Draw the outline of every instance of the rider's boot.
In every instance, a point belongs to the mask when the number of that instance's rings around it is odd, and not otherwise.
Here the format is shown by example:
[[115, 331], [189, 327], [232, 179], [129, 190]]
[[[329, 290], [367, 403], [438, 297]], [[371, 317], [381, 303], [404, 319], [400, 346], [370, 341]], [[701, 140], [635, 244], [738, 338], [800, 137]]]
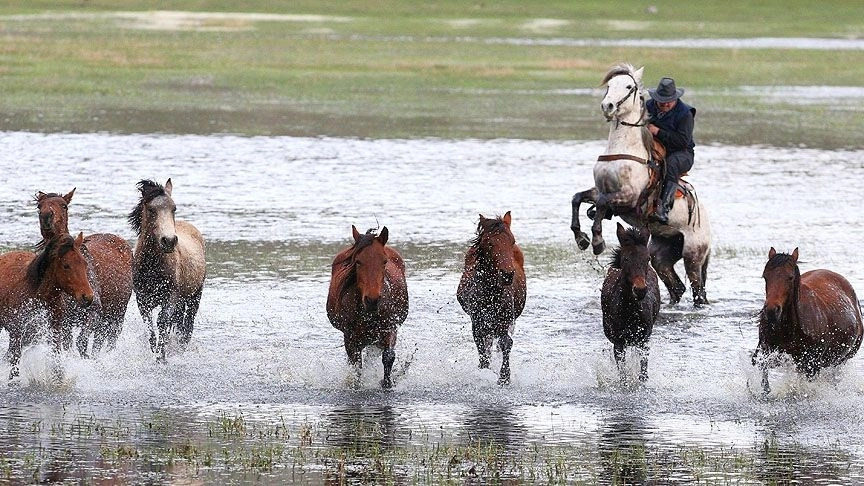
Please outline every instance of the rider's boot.
[[655, 215], [655, 219], [662, 224], [668, 224], [668, 214], [674, 203], [675, 196], [677, 189], [677, 184], [666, 182], [662, 190], [660, 200]]

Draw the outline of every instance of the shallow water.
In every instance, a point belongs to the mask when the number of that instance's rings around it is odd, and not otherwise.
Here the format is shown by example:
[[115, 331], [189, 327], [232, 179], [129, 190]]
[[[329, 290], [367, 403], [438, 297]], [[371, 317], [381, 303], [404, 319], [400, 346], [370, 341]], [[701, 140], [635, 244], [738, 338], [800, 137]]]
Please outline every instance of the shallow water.
[[[749, 356], [756, 343], [755, 315], [763, 297], [762, 269], [771, 245], [781, 252], [800, 247], [802, 271], [825, 267], [842, 273], [864, 293], [860, 183], [864, 182], [864, 152], [719, 146], [699, 147], [692, 180], [710, 213], [714, 239], [707, 288], [710, 306], [694, 311], [688, 293], [679, 305], [665, 305], [651, 341], [648, 385], [621, 384], [600, 322], [599, 291], [607, 258], [578, 251], [569, 228], [570, 196], [591, 185], [591, 167], [605, 142], [378, 140], [312, 138], [2, 134], [0, 138], [0, 213], [4, 214], [0, 247], [23, 248], [39, 240], [33, 193], [77, 191], [70, 206], [70, 232], [112, 232], [134, 241], [124, 217], [137, 201], [135, 183], [142, 178], [172, 179], [178, 218], [195, 222], [207, 239], [208, 277], [192, 343], [185, 351], [170, 346], [167, 365], [157, 365], [147, 346], [147, 332], [132, 303], [118, 347], [90, 362], [68, 353], [61, 357], [66, 376], [63, 385], [51, 384], [46, 345], [25, 349], [20, 377], [0, 397], [0, 440], [11, 452], [0, 466], [0, 478], [89, 480], [114, 477], [145, 481], [188, 477], [314, 481], [334, 474], [332, 464], [299, 471], [285, 461], [272, 468], [227, 468], [218, 461], [191, 466], [179, 460], [190, 443], [231, 450], [253, 429], [277, 443], [272, 431], [288, 431], [284, 444], [301, 446], [308, 431], [310, 448], [369, 442], [391, 451], [434, 444], [470, 446], [479, 440], [497, 443], [499, 454], [523, 457], [531, 443], [569, 451], [582, 462], [563, 476], [569, 480], [602, 481], [620, 479], [619, 460], [636, 450], [644, 455], [627, 466], [629, 480], [688, 481], [713, 477], [755, 482], [780, 478], [835, 482], [864, 481], [864, 363], [859, 355], [834, 373], [809, 383], [784, 368], [772, 372], [773, 393], [763, 399]], [[350, 241], [352, 223], [362, 230], [387, 225], [391, 244], [402, 251], [407, 263], [411, 311], [398, 336], [395, 390], [379, 392], [380, 356], [370, 351], [359, 387], [353, 384], [339, 333], [328, 323], [324, 309], [331, 258]], [[468, 319], [454, 299], [462, 258], [480, 212], [488, 216], [512, 210], [514, 235], [527, 255], [528, 303], [515, 328], [511, 386], [498, 387], [494, 371], [479, 371]], [[690, 449], [715, 457], [736, 453], [766, 475], [753, 477], [675, 462]], [[397, 478], [418, 479], [409, 459], [407, 469], [392, 472]], [[240, 417], [245, 425], [239, 437], [227, 423]], [[529, 478], [524, 472], [503, 467], [504, 477]], [[606, 236], [614, 243], [614, 222], [605, 223]], [[9, 342], [2, 332], [0, 350]]]

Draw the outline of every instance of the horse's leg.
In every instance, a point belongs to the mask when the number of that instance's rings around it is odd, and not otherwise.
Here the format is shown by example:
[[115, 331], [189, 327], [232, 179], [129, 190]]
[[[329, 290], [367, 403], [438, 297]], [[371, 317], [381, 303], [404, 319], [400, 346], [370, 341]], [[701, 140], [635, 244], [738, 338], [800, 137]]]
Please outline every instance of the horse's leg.
[[705, 289], [706, 274], [710, 249], [705, 246], [701, 246], [697, 248], [688, 248], [685, 241], [683, 252], [685, 271], [690, 282], [693, 296], [693, 302], [694, 306], [708, 305]]
[[509, 333], [506, 332], [498, 337], [498, 345], [502, 352], [502, 363], [499, 375], [498, 384], [501, 385], [506, 385], [510, 383], [510, 353], [512, 348], [513, 340]]
[[[83, 326], [76, 339], [76, 346], [79, 352], [79, 355], [83, 358], [89, 358], [90, 356], [87, 351], [89, 343], [89, 336], [86, 330]], [[94, 345], [93, 354], [97, 353], [96, 344], [96, 339], [94, 336]]]
[[764, 353], [761, 342], [760, 345], [756, 348], [751, 356], [751, 361], [752, 365], [758, 367], [761, 371], [761, 384], [763, 389], [763, 393], [767, 396], [770, 392], [770, 386], [768, 378], [768, 364], [765, 357], [759, 357], [760, 353]]
[[143, 321], [150, 333], [149, 340], [151, 352], [156, 353], [157, 339], [154, 328], [152, 317], [152, 312], [153, 308], [149, 304], [145, 304], [140, 297], [139, 298], [136, 293], [136, 301]]
[[481, 323], [479, 318], [475, 318], [472, 314], [472, 330], [475, 343], [478, 350], [479, 358], [479, 368], [484, 369], [488, 369], [490, 366], [492, 339], [485, 325]]
[[616, 366], [619, 371], [619, 375], [622, 380], [624, 379], [624, 370], [622, 366], [625, 360], [625, 349], [623, 345], [619, 344], [613, 344], [613, 354], [616, 364]]
[[684, 284], [674, 269], [675, 263], [681, 259], [681, 246], [683, 243], [683, 237], [669, 238], [657, 235], [652, 235], [649, 245], [649, 251], [651, 255], [651, 263], [653, 267], [669, 292], [671, 304], [678, 304], [686, 289]]
[[10, 329], [9, 336], [9, 359], [11, 366], [9, 378], [10, 380], [18, 376], [19, 376], [19, 363], [21, 355], [22, 341], [20, 326], [16, 326], [12, 325], [19, 328], [14, 330]]
[[605, 242], [602, 235], [602, 221], [606, 218], [607, 214], [610, 210], [604, 197], [601, 196], [596, 199], [596, 213], [592, 225], [592, 247], [594, 255], [599, 255], [605, 250]]
[[578, 246], [582, 250], [587, 249], [590, 243], [588, 236], [581, 229], [579, 218], [579, 213], [580, 207], [583, 202], [593, 202], [596, 198], [596, 188], [592, 188], [575, 194], [571, 201], [572, 212], [571, 219], [571, 228]]
[[379, 345], [382, 349], [382, 362], [384, 369], [384, 376], [381, 384], [383, 389], [390, 389], [393, 385], [391, 374], [392, 374], [392, 368], [395, 361], [395, 346], [397, 334], [396, 330], [383, 333], [379, 341]]
[[186, 344], [191, 340], [194, 324], [194, 320], [197, 314], [199, 307], [203, 289], [203, 284], [192, 296], [187, 302], [185, 316], [178, 331], [180, 335], [181, 343]]
[[178, 304], [177, 300], [177, 296], [172, 294], [168, 296], [167, 301], [162, 304], [157, 321], [159, 336], [159, 341], [157, 345], [157, 361], [165, 361], [166, 358], [165, 349], [169, 334], [171, 325], [175, 317], [176, 308]]
[[645, 383], [648, 378], [648, 361], [649, 349], [647, 345], [643, 345], [639, 347], [641, 356], [640, 363], [640, 371], [639, 378], [640, 382]]

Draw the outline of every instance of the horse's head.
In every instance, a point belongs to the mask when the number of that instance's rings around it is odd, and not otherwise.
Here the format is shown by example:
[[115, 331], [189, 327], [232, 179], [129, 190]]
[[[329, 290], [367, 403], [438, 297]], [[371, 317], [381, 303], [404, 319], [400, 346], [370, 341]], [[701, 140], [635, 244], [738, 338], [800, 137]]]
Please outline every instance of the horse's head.
[[355, 243], [349, 262], [353, 266], [354, 280], [359, 291], [362, 303], [367, 311], [377, 311], [379, 301], [385, 289], [385, 267], [388, 262], [388, 258], [385, 249], [389, 234], [386, 226], [381, 229], [380, 233], [376, 235], [373, 229], [362, 235], [352, 224], [352, 232]]
[[648, 282], [650, 267], [650, 254], [647, 246], [651, 233], [645, 228], [634, 227], [626, 229], [621, 223], [617, 223], [617, 235], [620, 245], [613, 253], [611, 266], [620, 269], [625, 280], [629, 284], [634, 296], [640, 301], [646, 296], [648, 289]]
[[88, 265], [82, 253], [83, 233], [79, 233], [76, 239], [66, 233], [51, 240], [46, 244], [45, 248], [34, 261], [33, 266], [35, 273], [31, 278], [38, 283], [47, 282], [54, 288], [59, 289], [70, 296], [82, 307], [87, 307], [93, 302], [94, 292], [88, 280]]
[[[621, 64], [611, 67], [600, 84], [607, 87], [606, 93], [601, 103], [601, 109], [607, 121], [617, 120], [639, 123], [644, 115], [644, 104], [642, 84], [642, 77], [644, 68], [635, 69], [629, 64]], [[630, 120], [624, 120], [629, 116]]]
[[49, 193], [37, 192], [34, 198], [37, 204], [38, 214], [41, 234], [43, 238], [42, 247], [47, 242], [61, 235], [68, 234], [68, 206], [75, 192], [75, 187], [70, 192], [65, 195], [61, 195], [56, 193]]
[[514, 256], [515, 239], [510, 229], [511, 221], [511, 215], [508, 210], [503, 217], [487, 218], [480, 214], [477, 229], [477, 235], [471, 243], [477, 254], [478, 268], [478, 273], [489, 281], [500, 286], [510, 286], [513, 282], [517, 266]]
[[176, 206], [171, 196], [173, 186], [170, 177], [164, 186], [150, 180], [143, 180], [136, 184], [141, 194], [140, 201], [129, 215], [128, 219], [130, 224], [136, 231], [139, 237], [147, 238], [153, 240], [163, 252], [168, 253], [173, 252], [178, 240], [175, 228], [175, 218]]
[[766, 289], [766, 297], [762, 312], [765, 319], [769, 324], [773, 325], [781, 321], [785, 317], [783, 313], [788, 303], [797, 301], [800, 281], [800, 271], [797, 264], [799, 253], [796, 247], [792, 254], [778, 253], [772, 246], [769, 251], [769, 259], [763, 271]]

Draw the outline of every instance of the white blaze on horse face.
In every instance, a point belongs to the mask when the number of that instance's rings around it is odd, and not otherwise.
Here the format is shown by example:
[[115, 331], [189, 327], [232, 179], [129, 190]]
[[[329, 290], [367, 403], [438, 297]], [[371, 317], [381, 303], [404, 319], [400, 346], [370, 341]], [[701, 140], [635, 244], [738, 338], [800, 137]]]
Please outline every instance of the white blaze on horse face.
[[175, 228], [175, 221], [174, 214], [176, 207], [170, 197], [166, 196], [159, 196], [150, 201], [146, 206], [146, 224], [152, 228], [151, 234], [164, 252], [172, 252], [176, 245], [178, 239]]

